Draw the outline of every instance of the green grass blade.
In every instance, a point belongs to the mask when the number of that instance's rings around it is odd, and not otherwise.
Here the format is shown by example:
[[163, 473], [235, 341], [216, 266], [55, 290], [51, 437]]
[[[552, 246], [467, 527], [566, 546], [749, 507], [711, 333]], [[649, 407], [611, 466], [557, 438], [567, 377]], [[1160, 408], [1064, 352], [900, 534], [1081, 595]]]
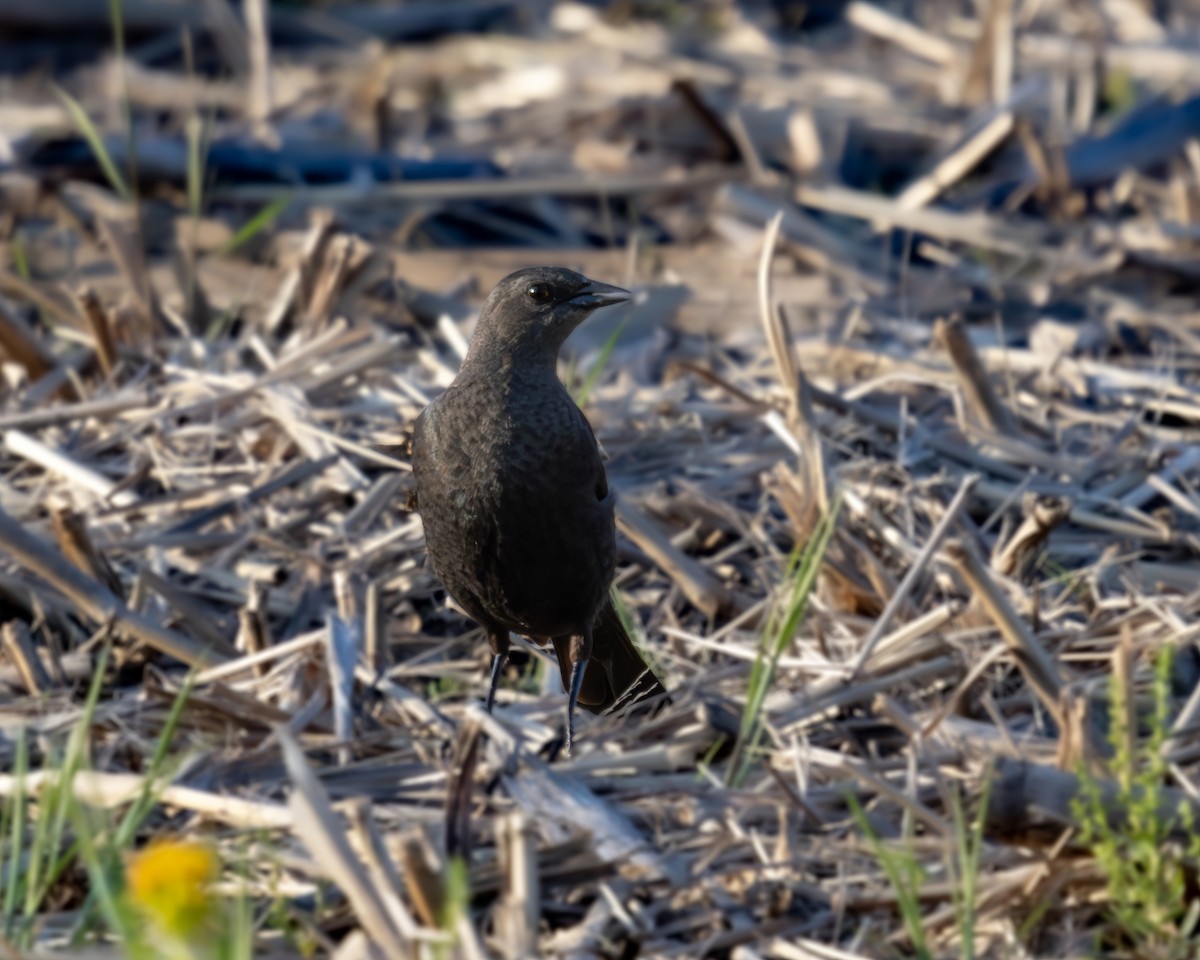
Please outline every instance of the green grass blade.
[[277, 198], [266, 205], [245, 224], [241, 228], [235, 235], [220, 248], [219, 254], [226, 255], [242, 246], [272, 224], [286, 209], [293, 199], [289, 196], [283, 196]]
[[17, 231], [13, 236], [10, 242], [10, 251], [12, 256], [14, 268], [18, 276], [28, 283], [31, 279], [31, 274], [25, 247], [25, 239], [21, 232]]
[[144, 243], [144, 239], [141, 234], [140, 205], [138, 194], [138, 164], [134, 121], [125, 56], [125, 42], [123, 13], [121, 0], [109, 0], [109, 13], [114, 55], [121, 86], [120, 105], [125, 135], [128, 179], [130, 186], [129, 195], [138, 211], [138, 226], [139, 240]]
[[48, 824], [48, 836], [35, 838], [35, 850], [45, 853], [45, 865], [39, 857], [31, 861], [32, 876], [27, 879], [27, 915], [31, 916], [71, 861], [75, 844], [63, 852], [63, 846], [69, 814], [74, 798], [74, 776], [83, 766], [88, 747], [88, 740], [111, 651], [111, 642], [105, 644], [98, 657], [82, 713], [71, 732], [57, 782], [43, 794], [43, 817]]
[[23, 881], [24, 893], [23, 915], [27, 918], [35, 917], [40, 902], [39, 889], [42, 872], [52, 872], [56, 851], [49, 849], [49, 842], [57, 802], [61, 795], [60, 785], [45, 786], [39, 797], [40, 814], [36, 819], [33, 838], [29, 848], [28, 871]]
[[587, 400], [608, 363], [626, 324], [628, 318], [626, 317], [618, 324], [604, 345], [599, 356], [588, 372], [575, 397], [577, 405], [582, 408], [586, 404]]
[[950, 789], [950, 803], [953, 819], [954, 855], [948, 864], [950, 875], [956, 879], [953, 885], [955, 913], [957, 917], [963, 960], [975, 960], [975, 907], [978, 879], [978, 856], [973, 844], [974, 838], [974, 829], [968, 830], [962, 797], [955, 784]]
[[774, 603], [761, 637], [759, 649], [749, 679], [746, 702], [738, 735], [728, 769], [727, 783], [732, 786], [740, 784], [748, 770], [748, 759], [761, 734], [761, 714], [780, 657], [795, 634], [806, 611], [808, 600], [821, 568], [824, 555], [835, 528], [840, 506], [839, 496], [817, 524], [812, 537], [804, 546], [794, 551], [788, 563], [778, 599]]
[[238, 896], [232, 907], [233, 918], [231, 922], [228, 953], [229, 960], [253, 960], [255, 926], [252, 905], [248, 896], [243, 891]]
[[22, 888], [21, 868], [22, 852], [24, 848], [26, 808], [26, 780], [29, 764], [28, 743], [25, 728], [18, 730], [13, 772], [16, 778], [17, 787], [13, 799], [4, 805], [3, 817], [0, 821], [0, 836], [7, 834], [9, 838], [7, 867], [5, 871], [3, 911], [3, 938], [9, 941], [13, 938], [19, 892]]
[[886, 847], [872, 826], [857, 798], [851, 793], [847, 793], [846, 798], [852, 814], [860, 830], [870, 843], [877, 860], [887, 876], [895, 893], [900, 915], [916, 956], [922, 960], [932, 960], [932, 954], [927, 944], [921, 915], [920, 894], [923, 872], [911, 847], [905, 850], [893, 850]]
[[[94, 915], [92, 901], [99, 901], [100, 911], [111, 930], [117, 934], [122, 943], [127, 945], [133, 937], [133, 932], [119, 904], [119, 876], [112, 852], [107, 845], [102, 849], [96, 838], [104, 835], [103, 826], [95, 822], [86, 809], [71, 796], [67, 804], [69, 815], [77, 836], [80, 858], [87, 870], [89, 879], [89, 899], [80, 912], [84, 919]], [[85, 928], [91, 924], [85, 920]]]
[[630, 609], [623, 596], [616, 587], [610, 587], [610, 600], [621, 624], [627, 635], [644, 661], [654, 669], [656, 665], [653, 655], [645, 642], [645, 636], [640, 622]]
[[[457, 943], [457, 929], [462, 918], [467, 915], [470, 899], [470, 880], [467, 862], [460, 856], [454, 856], [449, 858], [445, 866], [443, 881], [443, 903], [438, 922], [442, 931], [446, 933], [451, 944]], [[451, 954], [451, 947], [443, 943], [434, 946], [435, 956], [445, 957]]]
[[563, 380], [564, 384], [569, 388], [575, 382], [577, 371], [577, 359], [573, 351], [568, 357], [567, 362], [567, 366]]
[[142, 790], [137, 800], [130, 806], [115, 836], [114, 843], [118, 850], [122, 850], [131, 845], [135, 839], [137, 831], [156, 803], [156, 790], [166, 766], [169, 748], [194, 684], [194, 677], [190, 672], [174, 701], [156, 745], [154, 754], [144, 773]]
[[[111, 862], [113, 852], [120, 853], [132, 848], [138, 831], [155, 806], [158, 785], [163, 779], [170, 745], [193, 687], [193, 677], [189, 674], [174, 701], [156, 745], [154, 754], [144, 770], [142, 789], [138, 797], [130, 806], [112, 838], [107, 858], [95, 849], [88, 849], [86, 841], [81, 837], [81, 855], [86, 859], [90, 857], [89, 865], [103, 882], [116, 869]], [[110, 893], [94, 882], [81, 912], [86, 916], [98, 905], [110, 925], [124, 923], [122, 908], [118, 902], [106, 900]]]
[[122, 199], [129, 200], [131, 195], [128, 185], [120, 173], [107, 149], [99, 132], [81, 105], [67, 92], [56, 85], [52, 85], [55, 93], [63, 102], [71, 116], [76, 127], [87, 142], [111, 187]]

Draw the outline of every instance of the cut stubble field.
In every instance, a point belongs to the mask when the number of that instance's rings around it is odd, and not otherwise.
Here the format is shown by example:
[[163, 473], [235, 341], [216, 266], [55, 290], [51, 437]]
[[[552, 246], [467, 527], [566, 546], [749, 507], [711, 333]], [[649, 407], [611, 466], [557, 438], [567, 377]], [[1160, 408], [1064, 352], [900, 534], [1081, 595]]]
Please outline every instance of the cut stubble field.
[[[1072, 4], [994, 1], [941, 17], [933, 4], [829, 4], [831, 21], [792, 22], [782, 4], [247, 4], [181, 31], [152, 0], [114, 0], [105, 10], [45, 0], [0, 10], [0, 29], [22, 30], [30, 46], [0, 42], [0, 953], [13, 956], [758, 958], [1196, 956], [1200, 514], [1200, 328], [1195, 272], [1199, 58], [1163, 24], [1198, 25], [1182, 4], [1113, 3], [1091, 20]], [[556, 263], [634, 291], [633, 302], [595, 314], [567, 342], [558, 372], [593, 426], [617, 500], [616, 609], [671, 696], [661, 708], [578, 715], [572, 755], [563, 752], [565, 698], [553, 652], [517, 637], [490, 716], [488, 637], [451, 602], [428, 566], [410, 459], [414, 419], [455, 378], [486, 291], [515, 268]], [[58, 3], [86, 36], [50, 38], [43, 11]]]

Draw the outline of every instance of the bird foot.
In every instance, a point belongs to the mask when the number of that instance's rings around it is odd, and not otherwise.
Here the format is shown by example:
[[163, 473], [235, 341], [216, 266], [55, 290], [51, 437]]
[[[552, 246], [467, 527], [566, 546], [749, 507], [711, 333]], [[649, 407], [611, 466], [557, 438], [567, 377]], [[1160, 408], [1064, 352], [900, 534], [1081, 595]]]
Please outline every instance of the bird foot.
[[572, 755], [572, 748], [574, 737], [574, 717], [585, 671], [590, 661], [586, 658], [575, 661], [572, 665], [569, 695], [567, 707], [565, 752], [568, 757]]

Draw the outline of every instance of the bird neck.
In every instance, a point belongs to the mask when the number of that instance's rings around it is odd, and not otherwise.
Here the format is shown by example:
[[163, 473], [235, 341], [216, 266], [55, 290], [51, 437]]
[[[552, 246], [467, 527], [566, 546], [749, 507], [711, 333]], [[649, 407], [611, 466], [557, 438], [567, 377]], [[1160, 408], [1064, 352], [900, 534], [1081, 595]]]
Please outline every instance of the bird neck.
[[557, 380], [557, 352], [548, 350], [543, 344], [527, 340], [513, 341], [485, 333], [482, 337], [477, 333], [472, 341], [462, 365], [462, 371], [507, 380], [552, 378]]

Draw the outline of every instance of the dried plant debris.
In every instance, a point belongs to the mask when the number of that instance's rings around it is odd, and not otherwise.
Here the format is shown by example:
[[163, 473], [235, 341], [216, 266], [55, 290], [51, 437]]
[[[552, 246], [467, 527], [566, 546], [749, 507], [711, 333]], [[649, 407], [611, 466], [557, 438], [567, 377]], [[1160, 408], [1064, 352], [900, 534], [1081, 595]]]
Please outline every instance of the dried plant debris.
[[[1200, 313], [1196, 313], [1200, 22], [1186, 3], [635, 3], [183, 4], [122, 0], [116, 33], [104, 3], [0, 3], [0, 916], [0, 943], [16, 955], [135, 955], [146, 929], [227, 954], [396, 957], [982, 957], [1195, 955], [1197, 717], [1200, 712]], [[671, 694], [669, 705], [580, 717], [574, 757], [563, 756], [563, 701], [552, 652], [517, 640], [491, 717], [482, 711], [488, 645], [427, 568], [409, 461], [413, 419], [455, 376], [484, 294], [512, 269], [555, 262], [636, 290], [635, 302], [577, 331], [559, 372], [589, 413], [619, 497], [619, 607]]]

